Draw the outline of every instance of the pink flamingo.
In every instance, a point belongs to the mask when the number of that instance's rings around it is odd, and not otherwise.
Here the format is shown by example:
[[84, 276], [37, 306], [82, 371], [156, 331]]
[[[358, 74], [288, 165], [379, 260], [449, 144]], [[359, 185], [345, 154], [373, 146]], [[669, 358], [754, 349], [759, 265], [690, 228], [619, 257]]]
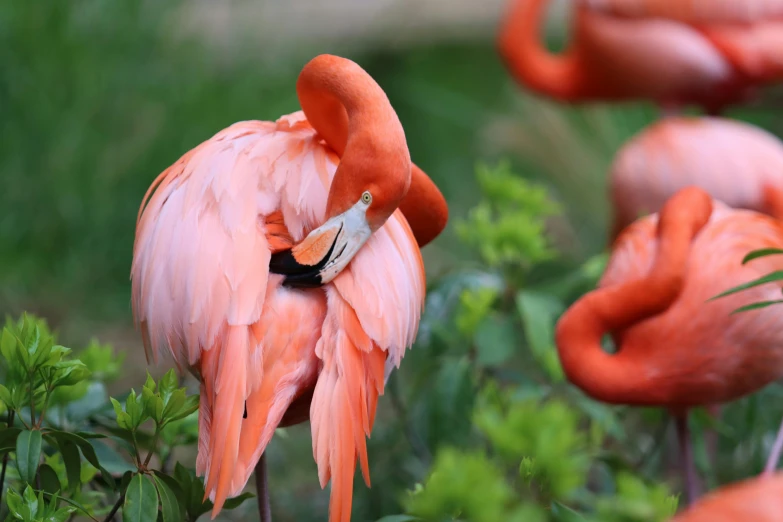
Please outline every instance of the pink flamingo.
[[[783, 355], [779, 312], [769, 308], [731, 315], [737, 308], [754, 302], [778, 299], [780, 286], [771, 282], [724, 298], [708, 301], [723, 291], [782, 268], [781, 256], [762, 257], [743, 265], [741, 261], [750, 250], [783, 246], [783, 222], [752, 211], [728, 208], [697, 187], [686, 187], [671, 197], [658, 213], [643, 218], [626, 228], [613, 245], [612, 255], [597, 289], [581, 297], [560, 317], [556, 329], [556, 343], [565, 374], [573, 383], [595, 399], [614, 404], [666, 407], [676, 419], [689, 502], [698, 496], [698, 480], [693, 461], [687, 419], [689, 408], [724, 403], [757, 391], [783, 375]], [[610, 333], [618, 345], [615, 355], [607, 354], [600, 345], [603, 334]], [[775, 465], [783, 438], [782, 427], [766, 469]]]
[[657, 212], [670, 197], [685, 186], [699, 186], [714, 198], [732, 207], [753, 210], [783, 219], [783, 142], [767, 131], [743, 122], [714, 117], [673, 117], [657, 121], [629, 140], [617, 153], [610, 170], [610, 190], [614, 213], [614, 220], [611, 232], [612, 239], [641, 215]]
[[274, 121], [237, 122], [188, 152], [153, 182], [139, 210], [132, 268], [133, 310], [148, 355], [157, 360], [165, 344], [179, 367], [191, 370], [201, 381], [197, 474], [206, 476], [205, 492], [214, 503], [212, 518], [220, 512], [227, 497], [239, 494], [292, 403], [298, 404], [285, 423], [305, 421], [308, 402], [314, 453], [322, 488], [331, 479], [329, 522], [350, 521], [353, 476], [358, 459], [367, 486], [370, 480], [365, 440], [373, 425], [378, 397], [384, 392], [385, 374], [398, 365], [416, 335], [425, 293], [425, 274], [419, 247], [428, 243], [446, 226], [447, 205], [434, 183], [411, 162], [401, 123], [380, 86], [352, 60], [322, 54], [305, 65], [296, 84], [302, 110]]
[[615, 101], [649, 99], [658, 103], [667, 111], [689, 104], [698, 104], [715, 114], [726, 105], [747, 100], [758, 86], [783, 79], [783, 0], [761, 0], [688, 2], [681, 0], [576, 0], [572, 40], [564, 54], [555, 55], [546, 50], [541, 38], [545, 10], [548, 0], [510, 0], [510, 6], [501, 23], [498, 39], [499, 51], [514, 78], [532, 90], [564, 102]]

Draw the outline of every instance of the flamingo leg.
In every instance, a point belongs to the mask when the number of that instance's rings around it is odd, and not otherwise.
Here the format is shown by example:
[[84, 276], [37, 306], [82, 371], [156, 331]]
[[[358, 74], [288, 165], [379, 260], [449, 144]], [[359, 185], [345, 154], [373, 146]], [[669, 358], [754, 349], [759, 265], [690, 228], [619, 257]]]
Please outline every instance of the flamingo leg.
[[271, 522], [271, 508], [269, 496], [266, 465], [266, 455], [264, 451], [261, 456], [255, 468], [256, 484], [256, 489], [260, 519], [260, 522]]
[[695, 502], [699, 495], [700, 485], [698, 475], [696, 470], [688, 425], [688, 417], [686, 412], [675, 417], [676, 428], [681, 450], [682, 463], [684, 468], [686, 496], [689, 505]]
[[780, 427], [771, 452], [764, 469], [762, 475], [771, 475], [774, 473], [783, 451], [783, 421]]
[[[717, 429], [713, 428], [708, 428], [704, 434], [707, 453], [713, 470], [717, 464], [718, 444], [718, 439], [719, 437]], [[707, 412], [715, 421], [719, 421], [720, 415], [720, 406], [714, 405], [707, 407]]]

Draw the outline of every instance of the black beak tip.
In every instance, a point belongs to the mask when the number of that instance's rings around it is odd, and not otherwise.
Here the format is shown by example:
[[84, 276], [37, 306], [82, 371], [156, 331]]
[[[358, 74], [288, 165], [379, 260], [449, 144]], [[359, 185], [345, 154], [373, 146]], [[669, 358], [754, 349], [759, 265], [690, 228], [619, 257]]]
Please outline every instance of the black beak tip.
[[319, 273], [320, 265], [312, 266], [303, 265], [296, 261], [290, 249], [273, 254], [270, 259], [269, 268], [270, 273], [284, 275], [283, 286], [290, 288], [317, 288], [323, 285], [321, 274]]

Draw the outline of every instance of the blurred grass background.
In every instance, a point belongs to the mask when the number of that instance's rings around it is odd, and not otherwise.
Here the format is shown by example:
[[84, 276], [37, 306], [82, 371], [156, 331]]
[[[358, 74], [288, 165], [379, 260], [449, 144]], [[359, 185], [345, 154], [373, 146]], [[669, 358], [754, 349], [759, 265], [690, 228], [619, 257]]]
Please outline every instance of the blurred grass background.
[[[550, 224], [557, 242], [575, 262], [604, 250], [609, 213], [604, 177], [615, 150], [629, 137], [657, 117], [651, 104], [566, 107], [527, 94], [510, 80], [494, 49], [494, 30], [504, 3], [431, 0], [340, 1], [178, 2], [75, 0], [68, 2], [0, 2], [0, 312], [16, 316], [24, 309], [47, 317], [65, 345], [84, 343], [91, 335], [129, 352], [124, 375], [117, 388], [140, 384], [146, 367], [139, 339], [131, 323], [129, 275], [135, 220], [141, 198], [153, 179], [183, 153], [237, 120], [275, 118], [299, 109], [294, 87], [301, 66], [318, 53], [336, 53], [359, 62], [383, 87], [402, 120], [413, 159], [434, 179], [450, 203], [452, 222], [444, 234], [423, 252], [430, 280], [455, 268], [474, 266], [477, 258], [454, 237], [453, 226], [478, 199], [474, 176], [475, 162], [509, 158], [519, 174], [544, 182], [565, 208], [565, 217]], [[318, 488], [314, 464], [309, 457], [309, 428], [295, 428], [289, 438], [275, 440], [270, 456], [274, 479], [291, 487], [274, 489], [280, 520], [314, 520], [313, 505], [297, 505], [301, 495], [316, 495], [325, 514], [327, 495]], [[730, 113], [780, 134], [783, 126], [767, 106]], [[368, 503], [396, 503], [379, 490], [356, 488], [357, 520]], [[550, 28], [553, 50], [563, 46], [565, 11], [561, 1]], [[400, 475], [397, 463], [375, 450], [372, 474]], [[383, 400], [380, 415], [392, 405]], [[384, 444], [381, 431], [374, 444]]]

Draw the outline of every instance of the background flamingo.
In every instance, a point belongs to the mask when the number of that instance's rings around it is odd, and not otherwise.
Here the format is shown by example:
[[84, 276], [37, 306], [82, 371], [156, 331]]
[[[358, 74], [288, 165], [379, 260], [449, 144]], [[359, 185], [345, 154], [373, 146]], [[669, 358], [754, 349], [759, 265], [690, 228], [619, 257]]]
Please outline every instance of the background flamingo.
[[742, 521], [765, 522], [778, 522], [783, 514], [783, 472], [773, 476], [765, 476], [734, 483], [711, 492], [689, 509], [674, 518], [670, 522], [733, 522]]
[[[411, 164], [402, 127], [384, 92], [367, 73], [350, 60], [324, 54], [307, 63], [298, 78], [297, 91], [303, 111], [284, 116], [275, 122], [250, 121], [234, 124], [190, 151], [157, 178], [143, 200], [139, 213], [132, 271], [134, 315], [155, 361], [165, 344], [179, 366], [193, 371], [201, 380], [197, 473], [207, 476], [205, 490], [214, 503], [213, 517], [220, 511], [226, 498], [240, 493], [289, 406], [296, 398], [312, 392], [310, 411], [314, 452], [322, 488], [331, 479], [330, 522], [350, 521], [353, 478], [357, 459], [369, 486], [369, 471], [364, 438], [372, 428], [378, 396], [384, 392], [384, 371], [397, 366], [416, 334], [425, 291], [424, 270], [418, 246], [431, 241], [446, 226], [447, 208], [440, 192], [423, 172]], [[288, 422], [303, 420], [295, 414]]]
[[725, 105], [747, 100], [756, 86], [783, 78], [783, 0], [750, 0], [742, 2], [684, 2], [676, 0], [577, 0], [570, 45], [562, 55], [555, 55], [547, 50], [543, 41], [544, 16], [548, 0], [513, 0], [501, 23], [498, 39], [499, 51], [513, 77], [528, 88], [563, 102], [614, 101], [652, 99], [668, 111], [690, 103], [699, 104], [712, 113], [719, 112]]
[[743, 122], [713, 117], [674, 117], [658, 121], [643, 130], [626, 143], [617, 153], [610, 170], [610, 187], [614, 218], [611, 234], [612, 240], [627, 226], [640, 216], [658, 211], [669, 198], [680, 189], [692, 185], [702, 188], [712, 197], [732, 207], [749, 209], [783, 218], [783, 143], [775, 136], [762, 129]]
[[[687, 426], [687, 410], [692, 407], [723, 403], [753, 392], [783, 375], [783, 354], [779, 314], [768, 309], [730, 315], [737, 307], [779, 295], [779, 285], [769, 284], [725, 298], [707, 302], [721, 291], [781, 268], [781, 260], [771, 256], [742, 265], [741, 260], [751, 250], [783, 245], [783, 223], [753, 211], [732, 209], [712, 199], [702, 190], [691, 186], [675, 194], [657, 214], [640, 219], [625, 230], [616, 241], [608, 264], [597, 289], [577, 300], [559, 320], [556, 330], [556, 343], [563, 368], [570, 381], [596, 399], [610, 403], [666, 407], [674, 415], [681, 444], [689, 500], [696, 498], [698, 488]], [[618, 351], [612, 356], [601, 349], [602, 334], [611, 333]]]

